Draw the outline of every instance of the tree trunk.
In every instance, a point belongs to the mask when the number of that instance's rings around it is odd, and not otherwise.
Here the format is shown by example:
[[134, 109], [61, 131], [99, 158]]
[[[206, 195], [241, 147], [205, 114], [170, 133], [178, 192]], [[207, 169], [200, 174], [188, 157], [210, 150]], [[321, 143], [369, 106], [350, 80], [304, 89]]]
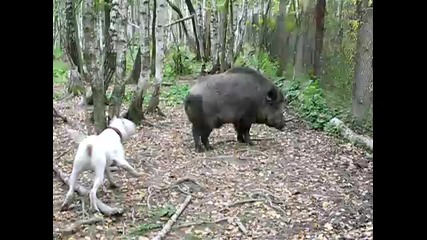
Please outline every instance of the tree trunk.
[[196, 60], [201, 60], [201, 54], [200, 43], [197, 31], [196, 18], [196, 12], [191, 1], [192, 0], [185, 0], [187, 7], [191, 15], [193, 16], [191, 20], [192, 22], [192, 26], [195, 38], [197, 51], [196, 54]]
[[234, 65], [234, 38], [235, 38], [234, 34], [233, 19], [234, 19], [233, 14], [233, 1], [229, 2], [229, 9], [228, 9], [230, 14], [229, 21], [229, 31], [230, 35], [228, 39], [228, 52], [227, 61], [230, 65], [232, 68]]
[[217, 33], [218, 25], [218, 17], [217, 13], [216, 4], [215, 0], [212, 0], [211, 5], [212, 8], [211, 13], [211, 28], [210, 26], [211, 34], [211, 57], [213, 65], [215, 65], [218, 61], [218, 48], [219, 50], [218, 44], [219, 46], [218, 39], [218, 31]]
[[286, 57], [287, 53], [288, 45], [289, 34], [285, 30], [285, 17], [287, 13], [286, 10], [286, 0], [280, 0], [279, 5], [279, 15], [277, 18], [277, 27], [276, 29], [278, 41], [278, 53], [279, 63], [278, 76], [280, 76], [286, 68]]
[[163, 77], [163, 64], [164, 59], [165, 31], [165, 27], [167, 19], [166, 18], [166, 11], [165, 7], [166, 1], [164, 0], [156, 0], [157, 3], [156, 6], [157, 11], [156, 12], [157, 17], [156, 26], [156, 51], [157, 57], [156, 55], [155, 70], [155, 80], [153, 93], [151, 97], [149, 105], [146, 112], [153, 113], [157, 110], [159, 115], [163, 115], [160, 110], [159, 106], [160, 96], [160, 89]]
[[104, 83], [102, 78], [100, 74], [99, 68], [97, 64], [97, 59], [100, 59], [99, 42], [97, 39], [95, 32], [96, 24], [96, 19], [95, 4], [94, 0], [85, 0], [85, 4], [83, 16], [84, 42], [84, 58], [86, 66], [87, 72], [85, 73], [85, 77], [86, 81], [90, 81], [92, 83], [92, 87], [94, 106], [94, 114], [95, 130], [97, 134], [101, 133], [105, 129], [106, 125], [105, 109], [104, 100]]
[[157, 0], [153, 0], [153, 7], [151, 23], [151, 47], [150, 71], [150, 77], [152, 77], [156, 70], [156, 32], [157, 10]]
[[356, 59], [357, 59], [355, 71], [353, 93], [352, 115], [357, 122], [361, 122], [366, 119], [367, 115], [372, 104], [373, 86], [373, 65], [372, 67], [373, 59], [373, 8], [365, 8], [362, 20], [362, 24], [359, 30], [358, 37]]
[[315, 23], [316, 27], [315, 40], [314, 61], [314, 75], [318, 77], [321, 71], [321, 56], [323, 48], [324, 28], [324, 21], [326, 6], [326, 0], [317, 0], [315, 14], [315, 19], [316, 19]]
[[136, 124], [138, 124], [144, 119], [143, 106], [144, 95], [148, 85], [148, 81], [150, 77], [150, 50], [149, 43], [150, 45], [149, 32], [149, 0], [141, 0], [142, 6], [138, 9], [140, 9], [141, 18], [140, 25], [141, 39], [140, 37], [141, 47], [141, 69], [136, 91], [135, 91], [133, 99], [131, 103], [126, 117]]
[[234, 56], [233, 61], [235, 61], [240, 53], [241, 49], [242, 49], [244, 37], [246, 32], [246, 24], [248, 8], [248, 4], [247, 0], [243, 0], [242, 7], [242, 12], [236, 27], [235, 35], [234, 50]]
[[222, 24], [221, 25], [221, 42], [220, 63], [220, 72], [224, 72], [227, 68], [226, 55], [227, 32], [228, 14], [229, 4], [229, 0], [225, 0], [224, 8], [221, 19]]
[[70, 57], [70, 62], [71, 60], [74, 65], [76, 65], [80, 74], [82, 73], [81, 58], [81, 51], [80, 53], [81, 48], [78, 46], [78, 42], [77, 23], [74, 8], [75, 10], [75, 7], [73, 3], [73, 0], [66, 0], [65, 4], [66, 6], [66, 47], [65, 45], [66, 52]]
[[115, 83], [111, 98], [111, 101], [109, 109], [109, 116], [111, 120], [114, 116], [118, 117], [120, 114], [120, 110], [125, 89], [126, 67], [126, 62], [127, 42], [128, 44], [127, 35], [128, 7], [127, 0], [113, 0], [112, 3], [110, 32], [111, 39], [113, 40], [114, 48], [116, 55], [116, 66]]

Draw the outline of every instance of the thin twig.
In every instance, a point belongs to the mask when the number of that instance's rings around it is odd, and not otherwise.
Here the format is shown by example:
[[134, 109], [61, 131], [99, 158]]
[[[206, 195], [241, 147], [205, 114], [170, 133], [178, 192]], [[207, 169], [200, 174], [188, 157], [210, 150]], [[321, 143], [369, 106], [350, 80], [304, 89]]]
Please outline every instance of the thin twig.
[[262, 201], [265, 201], [265, 199], [255, 198], [249, 198], [251, 199], [247, 199], [235, 202], [230, 204], [226, 206], [226, 208], [235, 207], [233, 206], [241, 205], [246, 203], [250, 203]]
[[194, 222], [186, 223], [179, 225], [173, 228], [176, 229], [188, 227], [201, 225], [206, 224], [216, 224], [225, 221], [229, 220], [229, 217], [225, 217], [214, 221], [204, 221]]
[[173, 215], [168, 221], [162, 229], [152, 240], [160, 240], [166, 236], [171, 229], [171, 228], [181, 214], [184, 210], [191, 200], [191, 195], [187, 195], [186, 199], [184, 201]]
[[237, 225], [244, 235], [247, 235], [248, 231], [241, 221], [240, 220], [239, 218], [235, 218], [235, 221]]

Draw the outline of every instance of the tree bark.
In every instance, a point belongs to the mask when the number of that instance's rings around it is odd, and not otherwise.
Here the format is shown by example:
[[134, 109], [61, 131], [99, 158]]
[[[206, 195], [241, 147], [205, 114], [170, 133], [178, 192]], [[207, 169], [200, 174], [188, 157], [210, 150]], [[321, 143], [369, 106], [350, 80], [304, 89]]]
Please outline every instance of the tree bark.
[[316, 30], [315, 35], [315, 40], [314, 61], [314, 75], [317, 76], [320, 74], [321, 70], [321, 56], [323, 48], [324, 28], [324, 21], [326, 6], [326, 0], [317, 0], [316, 6], [315, 19]]
[[228, 14], [229, 4], [229, 0], [225, 0], [224, 8], [221, 19], [222, 18], [221, 23], [222, 21], [221, 28], [221, 42], [220, 63], [220, 72], [224, 72], [227, 68], [226, 53], [227, 34]]
[[116, 55], [116, 66], [115, 83], [111, 99], [109, 110], [109, 116], [111, 120], [114, 116], [119, 117], [123, 97], [125, 90], [126, 66], [126, 62], [127, 42], [128, 44], [127, 35], [128, 9], [128, 5], [127, 0], [113, 0], [112, 3], [110, 32], [111, 39], [113, 40], [114, 48]]
[[157, 110], [159, 115], [163, 115], [162, 114], [159, 107], [158, 108], [160, 97], [160, 89], [163, 78], [163, 69], [165, 38], [165, 26], [167, 21], [166, 16], [165, 6], [166, 2], [165, 0], [156, 0], [156, 13], [157, 17], [156, 26], [156, 51], [155, 74], [155, 80], [153, 93], [151, 97], [149, 105], [146, 112], [153, 113]]
[[139, 124], [144, 118], [143, 107], [144, 96], [147, 89], [148, 84], [147, 84], [150, 77], [150, 52], [149, 41], [150, 43], [149, 34], [149, 0], [141, 0], [142, 6], [140, 6], [141, 22], [140, 20], [141, 46], [141, 69], [138, 81], [137, 88], [135, 92], [127, 114], [126, 113], [127, 118], [134, 122], [135, 124]]
[[97, 134], [101, 133], [105, 129], [106, 125], [105, 109], [104, 100], [104, 83], [102, 78], [100, 74], [100, 70], [96, 60], [100, 58], [99, 43], [95, 33], [96, 21], [95, 3], [94, 0], [85, 0], [85, 5], [83, 14], [84, 44], [84, 56], [87, 72], [85, 73], [85, 77], [86, 81], [91, 82], [92, 86], [93, 97], [94, 105], [94, 114], [95, 130]]
[[357, 59], [355, 71], [353, 93], [352, 115], [357, 122], [361, 122], [366, 119], [367, 115], [372, 104], [373, 86], [373, 8], [365, 8], [362, 20], [362, 24], [359, 29], [357, 47], [356, 59]]

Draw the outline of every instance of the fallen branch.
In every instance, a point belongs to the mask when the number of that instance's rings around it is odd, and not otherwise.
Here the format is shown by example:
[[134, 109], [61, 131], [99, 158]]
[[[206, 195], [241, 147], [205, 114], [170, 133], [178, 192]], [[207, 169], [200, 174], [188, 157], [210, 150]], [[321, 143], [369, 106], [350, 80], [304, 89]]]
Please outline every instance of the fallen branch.
[[186, 207], [189, 203], [191, 199], [191, 195], [187, 195], [186, 199], [184, 201], [173, 215], [168, 221], [163, 228], [152, 240], [160, 240], [166, 236], [171, 229], [171, 228]]
[[[113, 215], [120, 214], [124, 211], [120, 208], [113, 208], [105, 204], [99, 199], [97, 199], [96, 203], [101, 213], [107, 216]], [[68, 181], [69, 177], [65, 174], [54, 164], [53, 166], [53, 170], [62, 182], [66, 184], [69, 188], [69, 184]], [[76, 184], [75, 191], [78, 195], [83, 196], [88, 196], [88, 195], [90, 191], [88, 190], [84, 187], [78, 184]]]
[[337, 118], [332, 118], [329, 123], [337, 128], [342, 136], [343, 137], [349, 141], [354, 144], [355, 143], [363, 145], [363, 146], [369, 148], [372, 152], [373, 150], [373, 140], [370, 138], [360, 135], [356, 133], [346, 126], [345, 125], [342, 121]]
[[192, 15], [190, 15], [188, 16], [177, 20], [164, 26], [164, 27], [168, 27], [184, 21], [185, 21], [194, 17], [193, 13]]
[[64, 234], [72, 234], [78, 231], [81, 226], [84, 225], [89, 225], [104, 221], [104, 219], [101, 217], [97, 217], [95, 216], [91, 218], [83, 220], [79, 220], [75, 222], [68, 227], [64, 229], [61, 229], [57, 232], [60, 232]]
[[216, 224], [224, 221], [228, 221], [229, 219], [229, 217], [225, 217], [214, 221], [206, 221], [192, 222], [183, 224], [173, 227], [173, 229], [178, 229], [188, 227], [196, 226], [206, 224]]

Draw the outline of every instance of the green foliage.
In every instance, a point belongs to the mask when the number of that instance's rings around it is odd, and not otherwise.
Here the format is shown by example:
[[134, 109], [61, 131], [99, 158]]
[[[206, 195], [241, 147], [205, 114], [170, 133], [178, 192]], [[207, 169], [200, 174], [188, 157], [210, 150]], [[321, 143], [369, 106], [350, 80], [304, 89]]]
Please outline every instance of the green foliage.
[[279, 65], [277, 61], [271, 60], [267, 52], [262, 50], [257, 53], [256, 54], [255, 48], [252, 47], [248, 45], [244, 45], [243, 48], [243, 54], [237, 57], [235, 64], [235, 66], [245, 66], [260, 70], [267, 76], [271, 78], [275, 78], [277, 77], [276, 73], [278, 72]]
[[189, 90], [189, 85], [176, 83], [176, 84], [172, 86], [166, 91], [162, 91], [161, 93], [161, 97], [163, 98], [166, 105], [171, 106], [175, 106], [183, 103], [184, 100]]
[[68, 74], [68, 66], [63, 62], [58, 60], [54, 60], [53, 63], [53, 83], [56, 84], [63, 84], [67, 82]]
[[196, 55], [189, 50], [187, 46], [181, 45], [172, 45], [168, 50], [168, 52], [165, 57], [164, 76], [166, 80], [170, 81], [174, 81], [177, 76], [188, 75], [193, 74], [200, 71], [201, 67], [201, 63], [195, 60]]
[[176, 208], [172, 205], [167, 204], [166, 206], [154, 209], [151, 209], [147, 212], [149, 220], [152, 220], [149, 222], [147, 222], [138, 226], [130, 232], [131, 237], [132, 236], [140, 236], [144, 235], [149, 232], [156, 229], [162, 228], [164, 226], [157, 220], [161, 220], [161, 218], [165, 218], [169, 219], [176, 211]]
[[142, 236], [149, 232], [153, 230], [162, 228], [162, 224], [158, 223], [145, 223], [138, 226], [132, 231], [131, 230], [130, 235], [137, 236]]
[[303, 84], [299, 81], [293, 81], [286, 90], [286, 95], [289, 102], [292, 106], [294, 106], [300, 116], [308, 122], [310, 127], [317, 130], [324, 130], [325, 126], [334, 115], [329, 108], [323, 93], [322, 89], [321, 89], [317, 80], [310, 80], [305, 84]]

